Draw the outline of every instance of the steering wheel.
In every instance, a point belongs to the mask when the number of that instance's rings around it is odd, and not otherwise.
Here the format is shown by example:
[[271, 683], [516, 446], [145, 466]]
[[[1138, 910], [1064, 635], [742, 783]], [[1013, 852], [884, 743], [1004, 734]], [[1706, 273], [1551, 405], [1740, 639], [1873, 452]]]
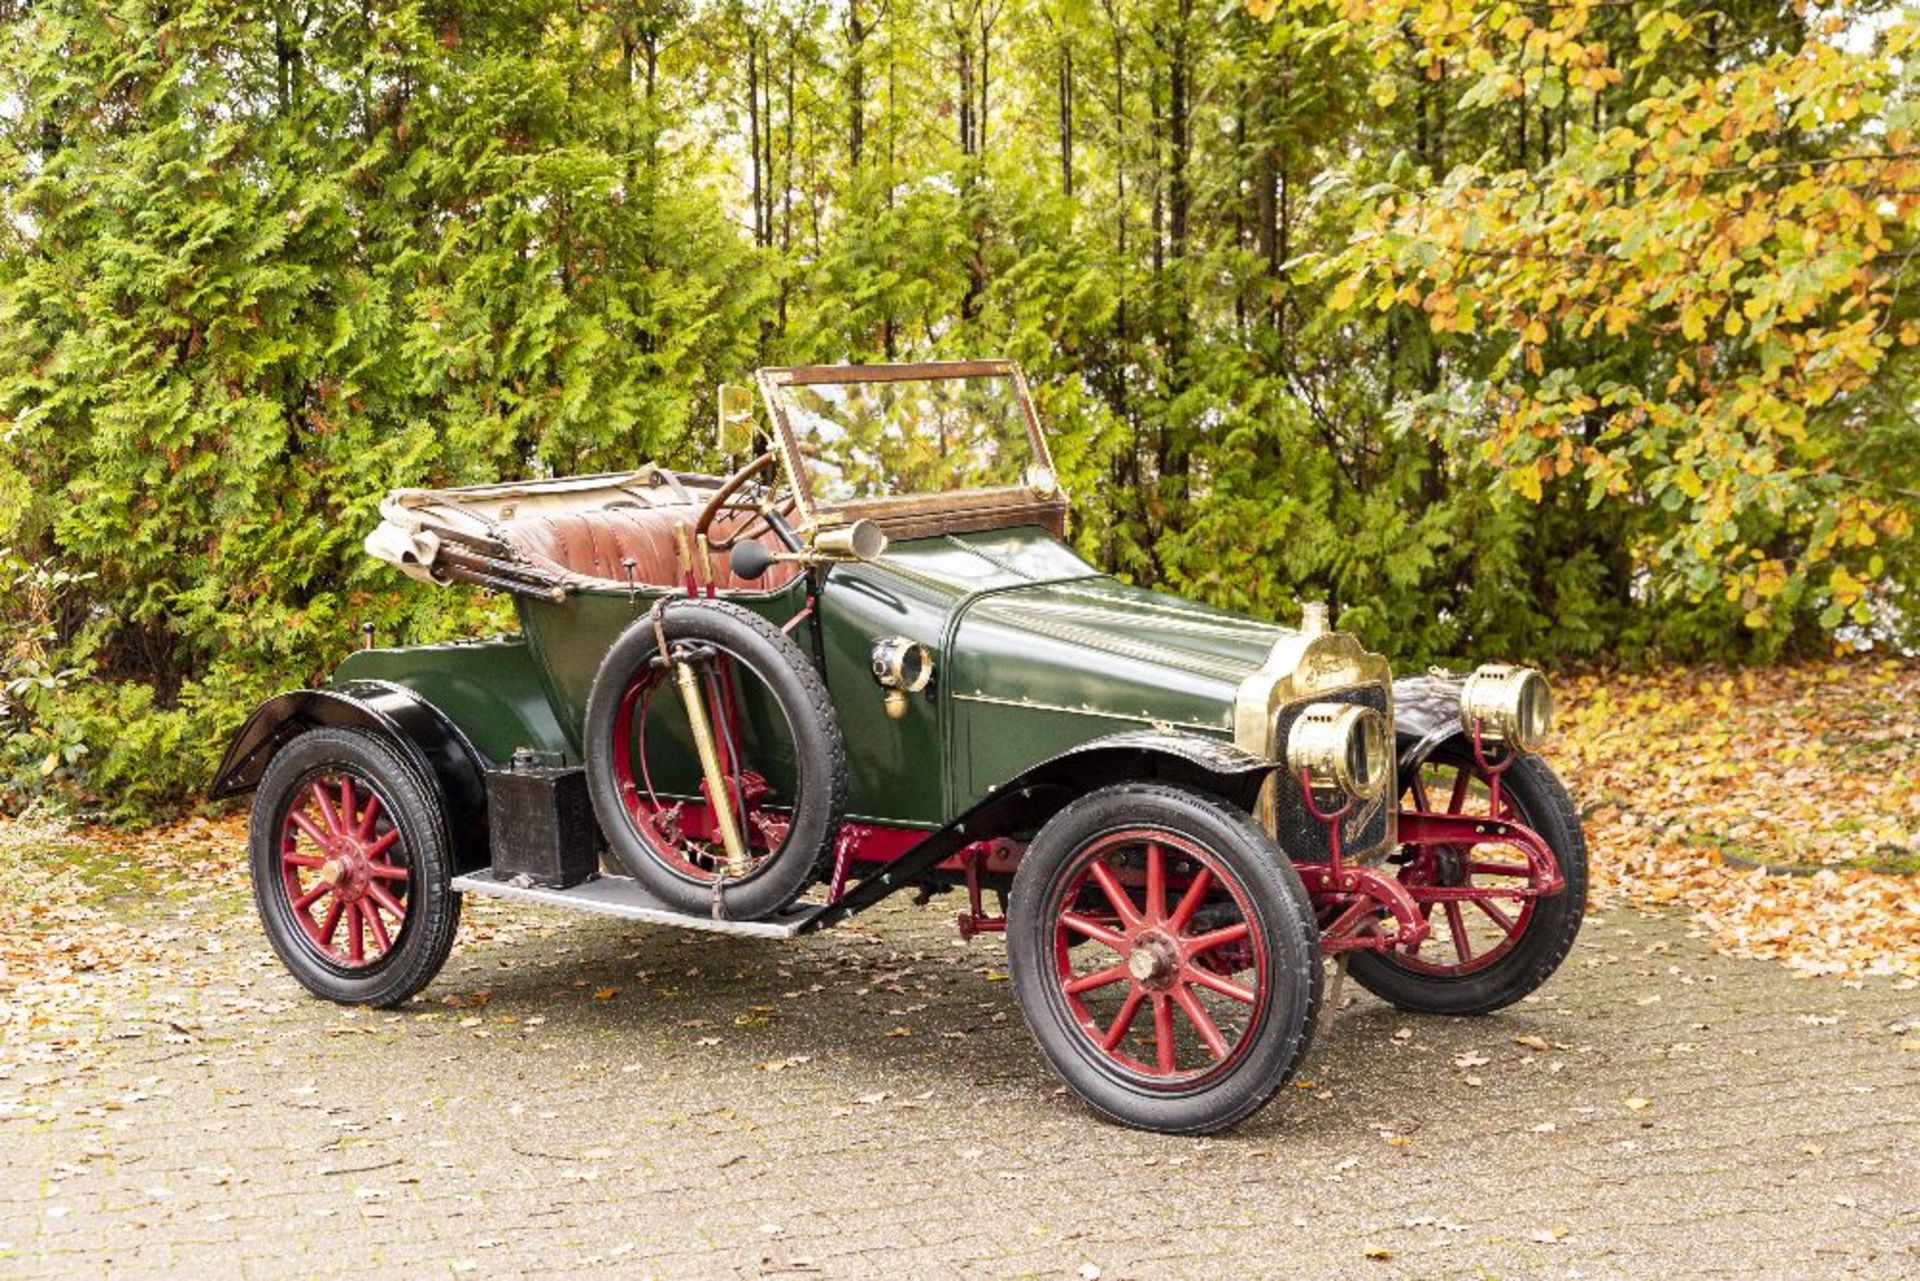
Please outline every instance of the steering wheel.
[[[766, 516], [769, 509], [778, 512], [792, 507], [791, 495], [776, 504], [761, 504], [738, 501], [735, 496], [749, 482], [776, 461], [776, 454], [769, 450], [756, 457], [725, 480], [703, 507], [694, 525], [695, 539], [708, 538], [707, 546], [714, 552], [727, 553], [739, 542], [750, 540], [763, 528], [771, 526]], [[712, 540], [709, 536], [712, 525], [722, 510], [753, 512], [754, 518], [744, 522], [724, 540]]]

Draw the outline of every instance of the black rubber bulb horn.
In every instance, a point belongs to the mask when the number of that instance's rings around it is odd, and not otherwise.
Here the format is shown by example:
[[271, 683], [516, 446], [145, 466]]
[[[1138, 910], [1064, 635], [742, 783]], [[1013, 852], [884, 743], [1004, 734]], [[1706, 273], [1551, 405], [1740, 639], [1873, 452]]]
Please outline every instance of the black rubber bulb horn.
[[729, 564], [734, 575], [742, 580], [753, 581], [762, 577], [774, 564], [774, 553], [763, 544], [756, 541], [744, 541], [734, 544], [729, 555]]

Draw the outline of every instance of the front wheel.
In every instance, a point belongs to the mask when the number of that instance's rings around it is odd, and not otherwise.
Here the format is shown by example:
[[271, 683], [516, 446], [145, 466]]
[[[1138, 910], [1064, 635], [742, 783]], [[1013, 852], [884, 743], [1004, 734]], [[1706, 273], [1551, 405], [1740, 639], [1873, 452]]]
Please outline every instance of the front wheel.
[[1500, 813], [1493, 813], [1488, 776], [1466, 744], [1457, 740], [1444, 744], [1406, 780], [1403, 804], [1419, 810], [1514, 821], [1534, 830], [1552, 851], [1565, 884], [1556, 895], [1536, 898], [1503, 898], [1497, 893], [1530, 886], [1534, 879], [1525, 859], [1508, 847], [1494, 844], [1408, 848], [1402, 855], [1399, 879], [1417, 894], [1420, 887], [1472, 888], [1491, 892], [1427, 908], [1431, 933], [1414, 952], [1354, 952], [1349, 973], [1368, 990], [1397, 1007], [1415, 1012], [1456, 1015], [1486, 1014], [1516, 1002], [1537, 989], [1568, 956], [1581, 925], [1587, 898], [1587, 853], [1579, 815], [1568, 792], [1553, 770], [1537, 756], [1522, 755], [1502, 774]]
[[427, 985], [445, 962], [457, 931], [460, 902], [450, 885], [451, 863], [440, 801], [391, 744], [377, 734], [351, 728], [320, 728], [300, 733], [274, 757], [257, 788], [250, 820], [250, 864], [256, 905], [270, 943], [290, 973], [313, 994], [341, 1003], [385, 1007], [402, 1003]]
[[1016, 874], [1010, 899], [1007, 941], [1011, 976], [1025, 1020], [1041, 1050], [1068, 1087], [1104, 1117], [1122, 1124], [1165, 1133], [1204, 1134], [1233, 1124], [1263, 1106], [1294, 1072], [1311, 1038], [1322, 992], [1317, 932], [1308, 898], [1288, 859], [1249, 816], [1201, 793], [1159, 784], [1131, 783], [1102, 789], [1073, 802], [1047, 823], [1032, 842]]

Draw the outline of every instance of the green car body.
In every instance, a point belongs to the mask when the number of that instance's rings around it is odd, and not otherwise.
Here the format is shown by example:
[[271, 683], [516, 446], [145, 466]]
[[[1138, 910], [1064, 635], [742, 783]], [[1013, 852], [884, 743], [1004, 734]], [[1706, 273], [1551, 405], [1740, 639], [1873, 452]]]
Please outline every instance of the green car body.
[[[1099, 573], [1048, 532], [1031, 526], [897, 542], [876, 562], [835, 565], [818, 597], [824, 673], [848, 747], [852, 821], [937, 829], [1013, 778], [1049, 758], [1116, 732], [1156, 728], [1232, 743], [1235, 696], [1287, 629], [1129, 586]], [[408, 688], [445, 715], [487, 759], [498, 764], [525, 747], [556, 763], [579, 764], [588, 691], [607, 648], [662, 594], [657, 591], [581, 591], [560, 602], [519, 598], [521, 634], [484, 640], [355, 652], [337, 668], [331, 684], [378, 679]], [[901, 636], [925, 645], [934, 658], [935, 678], [900, 720], [888, 717], [870, 667], [870, 647], [880, 636]], [[780, 626], [805, 607], [810, 584], [798, 578], [775, 592], [734, 592], [727, 597]], [[690, 780], [695, 767], [688, 747], [679, 774]]]

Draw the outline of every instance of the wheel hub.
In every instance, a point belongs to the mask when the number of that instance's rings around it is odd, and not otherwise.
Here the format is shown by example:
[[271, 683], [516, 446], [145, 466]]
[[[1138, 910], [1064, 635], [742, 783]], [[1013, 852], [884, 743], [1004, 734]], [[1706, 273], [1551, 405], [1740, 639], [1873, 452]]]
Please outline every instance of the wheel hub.
[[317, 871], [318, 878], [332, 886], [341, 898], [350, 900], [362, 897], [371, 878], [368, 859], [356, 843], [343, 838], [328, 843], [325, 853], [329, 856]]
[[1147, 930], [1136, 937], [1127, 958], [1128, 973], [1142, 986], [1154, 990], [1164, 990], [1170, 987], [1180, 972], [1180, 952], [1178, 944], [1168, 935], [1156, 930]]

